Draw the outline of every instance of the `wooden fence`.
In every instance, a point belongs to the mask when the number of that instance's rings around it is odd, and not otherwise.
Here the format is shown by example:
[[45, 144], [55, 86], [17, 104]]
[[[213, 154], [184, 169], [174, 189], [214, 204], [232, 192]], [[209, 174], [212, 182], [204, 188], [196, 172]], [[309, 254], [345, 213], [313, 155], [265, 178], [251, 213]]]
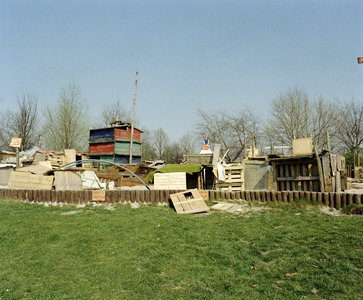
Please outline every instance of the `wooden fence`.
[[[344, 206], [351, 204], [363, 204], [363, 195], [359, 194], [343, 193], [323, 193], [319, 192], [287, 191], [278, 192], [268, 191], [201, 191], [201, 194], [207, 198], [214, 200], [224, 199], [233, 200], [243, 199], [249, 201], [256, 200], [262, 202], [276, 201], [289, 202], [297, 201], [298, 199], [305, 198], [310, 201], [316, 201], [329, 207], [339, 209]], [[82, 191], [66, 191], [44, 190], [4, 189], [0, 189], [0, 197], [19, 200], [23, 200], [31, 202], [48, 203], [86, 204], [92, 201], [92, 190]], [[105, 190], [105, 203], [129, 202], [134, 203], [168, 203], [170, 199], [170, 194], [181, 192], [180, 190], [122, 190]]]

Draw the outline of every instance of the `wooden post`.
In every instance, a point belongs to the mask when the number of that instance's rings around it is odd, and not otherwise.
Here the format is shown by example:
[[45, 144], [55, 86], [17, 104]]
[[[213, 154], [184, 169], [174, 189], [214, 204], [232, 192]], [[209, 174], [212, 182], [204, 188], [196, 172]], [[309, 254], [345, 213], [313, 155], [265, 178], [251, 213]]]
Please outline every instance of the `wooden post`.
[[254, 157], [254, 145], [255, 147], [254, 142], [254, 132], [252, 135], [252, 157]]
[[131, 131], [130, 148], [129, 164], [132, 164], [132, 160], [133, 144], [134, 126], [135, 107], [136, 98], [137, 86], [138, 72], [136, 72], [135, 89], [133, 100], [133, 107], [132, 116]]
[[330, 142], [329, 135], [329, 131], [327, 131], [327, 149], [330, 153]]
[[317, 162], [318, 170], [319, 174], [320, 192], [325, 192], [324, 184], [323, 173], [321, 162], [319, 156], [317, 144], [315, 143], [314, 145], [315, 155]]
[[335, 207], [338, 211], [341, 207], [341, 193], [335, 193], [335, 201], [334, 205], [335, 203]]
[[16, 151], [16, 171], [19, 167], [19, 149], [17, 146]]
[[336, 186], [335, 184], [336, 188], [336, 192], [339, 193], [341, 192], [341, 182], [340, 171], [337, 171], [336, 174]]
[[246, 158], [247, 154], [247, 147], [246, 142], [247, 144], [247, 139], [246, 130], [244, 133], [244, 155]]
[[329, 206], [329, 193], [325, 192], [323, 195], [323, 200], [324, 198], [323, 203], [325, 206]]

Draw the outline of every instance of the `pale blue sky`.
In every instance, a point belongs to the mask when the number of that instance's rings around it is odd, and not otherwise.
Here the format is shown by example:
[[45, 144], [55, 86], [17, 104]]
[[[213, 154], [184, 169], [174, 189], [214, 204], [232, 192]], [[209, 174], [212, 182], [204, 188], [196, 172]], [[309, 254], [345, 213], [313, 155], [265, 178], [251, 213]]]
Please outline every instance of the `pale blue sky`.
[[104, 104], [122, 101], [125, 108], [131, 111], [133, 98], [136, 70], [139, 74], [136, 104], [136, 117], [149, 129], [162, 128], [174, 141], [193, 128], [197, 107], [209, 111], [223, 109], [231, 111], [240, 110], [246, 105], [254, 108], [256, 113], [267, 119], [270, 101], [281, 92], [293, 87], [301, 88], [313, 97], [321, 93], [326, 99], [363, 100], [363, 65], [358, 65], [356, 57], [363, 56], [362, 30], [363, 2], [346, 0], [312, 1], [293, 0], [277, 1], [198, 1], [160, 1], [143, 0], [137, 1], [55, 0], [0, 0], [0, 95], [6, 99], [1, 105], [1, 110], [16, 108], [15, 101], [17, 93], [35, 93], [39, 100], [39, 107], [57, 101], [61, 87], [73, 80], [79, 84], [95, 118]]

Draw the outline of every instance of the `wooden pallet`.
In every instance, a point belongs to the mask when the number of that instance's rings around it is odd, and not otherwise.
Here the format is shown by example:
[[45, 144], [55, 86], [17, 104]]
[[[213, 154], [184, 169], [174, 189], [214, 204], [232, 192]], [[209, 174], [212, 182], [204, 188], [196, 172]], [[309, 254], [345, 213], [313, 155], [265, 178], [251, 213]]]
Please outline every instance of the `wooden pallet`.
[[244, 176], [243, 167], [244, 166], [240, 165], [238, 166], [234, 166], [224, 167], [225, 175], [225, 181], [221, 181], [217, 180], [216, 185], [216, 189], [222, 191], [239, 191], [244, 190]]
[[210, 211], [209, 207], [205, 204], [204, 200], [200, 195], [197, 189], [192, 189], [194, 190], [190, 190], [170, 195], [173, 204], [175, 209], [178, 214], [189, 214]]

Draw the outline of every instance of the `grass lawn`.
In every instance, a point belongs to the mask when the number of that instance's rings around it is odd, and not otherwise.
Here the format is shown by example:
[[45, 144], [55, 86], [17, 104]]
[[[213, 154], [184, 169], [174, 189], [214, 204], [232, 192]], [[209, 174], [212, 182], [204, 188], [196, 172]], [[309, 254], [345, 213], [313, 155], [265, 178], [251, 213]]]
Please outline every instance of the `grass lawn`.
[[[179, 215], [169, 207], [150, 206], [142, 205], [136, 209], [127, 204], [114, 204], [114, 210], [105, 209], [106, 206], [77, 208], [73, 206], [53, 207], [10, 200], [0, 199], [0, 299], [363, 299], [363, 216], [330, 216], [313, 207], [305, 208], [295, 204], [278, 204], [273, 208], [235, 214], [218, 212], [203, 216], [197, 215]], [[63, 214], [72, 211], [79, 211], [74, 214]]]

